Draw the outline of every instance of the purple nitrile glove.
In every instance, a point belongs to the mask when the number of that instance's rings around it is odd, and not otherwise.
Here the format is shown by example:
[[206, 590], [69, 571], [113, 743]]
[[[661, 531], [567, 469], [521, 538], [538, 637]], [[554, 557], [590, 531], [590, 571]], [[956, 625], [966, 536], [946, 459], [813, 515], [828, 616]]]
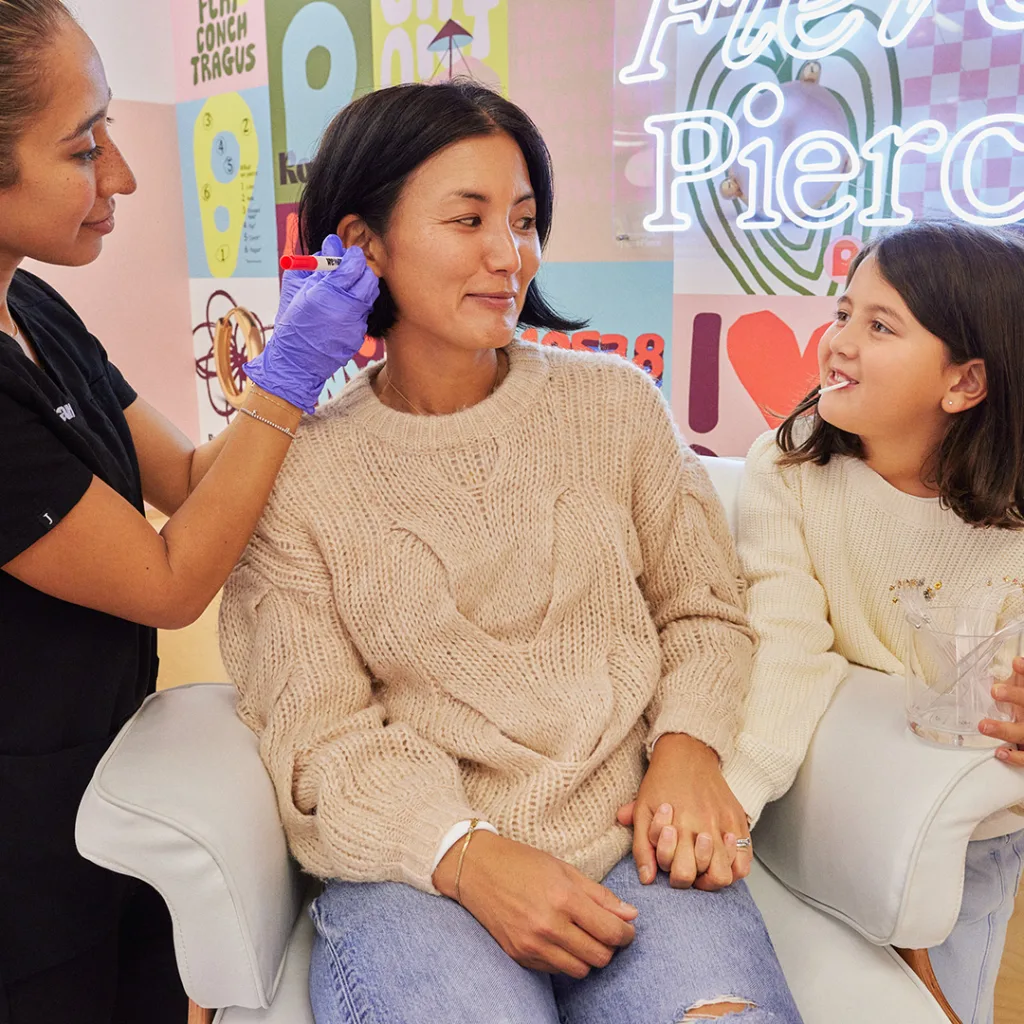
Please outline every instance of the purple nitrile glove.
[[325, 240], [320, 255], [343, 256], [342, 266], [330, 271], [286, 271], [283, 276], [280, 305], [271, 338], [260, 355], [243, 366], [244, 371], [256, 385], [311, 414], [326, 381], [358, 352], [364, 341], [368, 317], [379, 292], [379, 281], [367, 265], [363, 251], [355, 246], [345, 250], [338, 236], [331, 234]]

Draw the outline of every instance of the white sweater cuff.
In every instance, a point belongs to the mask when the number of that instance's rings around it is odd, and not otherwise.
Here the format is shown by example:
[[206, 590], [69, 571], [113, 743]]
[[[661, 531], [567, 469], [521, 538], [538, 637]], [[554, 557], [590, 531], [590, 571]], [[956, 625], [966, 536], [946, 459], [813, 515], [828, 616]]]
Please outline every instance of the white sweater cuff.
[[782, 794], [774, 792], [770, 781], [759, 767], [742, 753], [737, 751], [729, 761], [724, 764], [722, 769], [725, 780], [748, 817], [751, 828], [755, 825], [765, 805]]
[[[447, 831], [440, 841], [431, 869], [431, 876], [450, 848], [467, 834], [470, 830], [471, 820], [467, 819], [456, 823]], [[497, 829], [486, 821], [478, 820], [475, 831], [487, 831], [497, 835]]]

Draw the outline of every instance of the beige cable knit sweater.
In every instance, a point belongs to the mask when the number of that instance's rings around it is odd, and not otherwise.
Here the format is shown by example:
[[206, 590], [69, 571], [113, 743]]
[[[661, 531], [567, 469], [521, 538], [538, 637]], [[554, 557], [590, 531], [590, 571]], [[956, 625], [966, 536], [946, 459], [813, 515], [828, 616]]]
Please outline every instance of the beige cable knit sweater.
[[467, 411], [437, 417], [402, 414], [382, 405], [371, 389], [374, 370], [365, 371], [315, 417], [305, 419], [253, 539], [226, 587], [220, 615], [223, 659], [239, 690], [239, 715], [258, 735], [293, 854], [313, 874], [355, 881], [400, 880], [432, 893], [431, 864], [443, 834], [457, 821], [481, 815], [509, 837], [549, 851], [599, 880], [631, 848], [631, 832], [615, 823], [616, 807], [634, 796], [645, 768], [645, 750], [664, 732], [686, 732], [729, 756], [748, 677], [752, 638], [743, 610], [743, 586], [725, 518], [704, 470], [674, 430], [665, 402], [642, 372], [618, 359], [517, 343], [510, 346], [510, 373], [492, 396]]
[[[825, 467], [812, 464], [781, 468], [774, 431], [758, 437], [748, 456], [740, 509], [738, 549], [749, 584], [749, 613], [760, 642], [754, 665], [743, 728], [723, 768], [725, 777], [747, 814], [756, 822], [765, 804], [788, 791], [806, 754], [815, 728], [851, 663], [898, 675], [892, 685], [903, 686], [904, 617], [892, 588], [901, 581], [923, 579], [929, 588], [939, 584], [942, 596], [953, 600], [977, 585], [1007, 576], [1024, 578], [1024, 531], [970, 527], [936, 499], [916, 497], [897, 490], [858, 458], [833, 458]], [[1003, 811], [984, 822], [974, 838], [994, 837], [1024, 827], [1024, 817]]]

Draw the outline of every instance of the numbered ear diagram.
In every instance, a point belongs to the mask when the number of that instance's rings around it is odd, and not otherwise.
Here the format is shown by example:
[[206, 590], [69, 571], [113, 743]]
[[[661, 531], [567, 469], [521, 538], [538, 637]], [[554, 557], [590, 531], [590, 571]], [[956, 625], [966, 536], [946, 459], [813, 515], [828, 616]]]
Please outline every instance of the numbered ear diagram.
[[193, 137], [195, 177], [205, 252], [210, 272], [215, 278], [226, 278], [235, 274], [242, 251], [246, 225], [252, 203], [260, 156], [259, 142], [251, 108], [239, 93], [227, 93], [207, 99], [195, 121]]

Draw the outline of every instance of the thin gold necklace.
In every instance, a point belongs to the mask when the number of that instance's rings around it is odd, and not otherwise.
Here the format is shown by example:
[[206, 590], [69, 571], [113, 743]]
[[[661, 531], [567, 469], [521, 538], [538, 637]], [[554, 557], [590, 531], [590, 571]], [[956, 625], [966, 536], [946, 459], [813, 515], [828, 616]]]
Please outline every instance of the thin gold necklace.
[[384, 373], [386, 377], [385, 386], [384, 390], [390, 387], [417, 415], [427, 415], [417, 406], [394, 384], [391, 376], [387, 369], [389, 369], [386, 364], [384, 368]]
[[[428, 415], [407, 397], [394, 383], [386, 361], [382, 372], [385, 376], [385, 384], [382, 392], [390, 387], [417, 415]], [[507, 364], [507, 354], [503, 363], [499, 355], [498, 363], [494, 380], [485, 398], [490, 397], [507, 374], [502, 372], [503, 366]]]

